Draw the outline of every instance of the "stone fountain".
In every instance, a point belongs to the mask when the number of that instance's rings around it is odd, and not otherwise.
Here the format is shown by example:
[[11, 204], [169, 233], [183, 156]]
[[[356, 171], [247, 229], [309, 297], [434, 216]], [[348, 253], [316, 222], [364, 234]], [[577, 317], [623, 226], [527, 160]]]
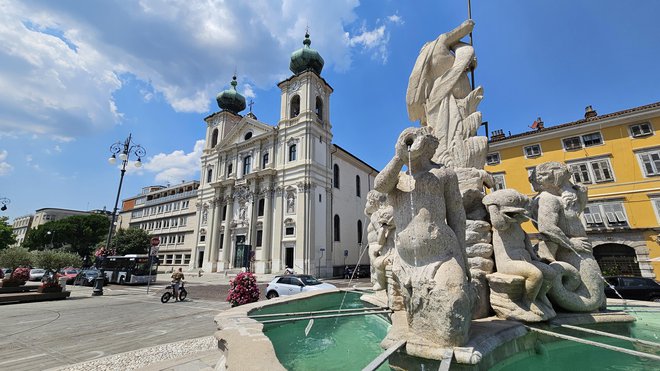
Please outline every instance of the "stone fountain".
[[[474, 48], [460, 40], [472, 32], [475, 23], [469, 19], [456, 28], [423, 46], [411, 74], [406, 97], [409, 119], [420, 122], [420, 127], [404, 129], [395, 145], [395, 154], [375, 180], [375, 202], [367, 205], [366, 213], [370, 218], [369, 237], [376, 295], [366, 295], [363, 299], [376, 303], [386, 303], [393, 309], [391, 330], [381, 344], [385, 350], [404, 339], [407, 355], [438, 360], [451, 356], [459, 363], [479, 363], [484, 350], [474, 345], [479, 343], [477, 331], [470, 332], [471, 320], [489, 317], [494, 312], [496, 318], [530, 323], [552, 320], [558, 312], [596, 312], [605, 306], [602, 274], [593, 256], [591, 246], [579, 217], [586, 205], [587, 193], [585, 188], [571, 183], [569, 171], [565, 164], [550, 162], [539, 165], [529, 178], [538, 194], [531, 199], [511, 188], [485, 194], [484, 190], [493, 186], [493, 178], [484, 169], [488, 146], [487, 138], [476, 134], [481, 122], [481, 114], [477, 108], [483, 96], [483, 88], [471, 86], [467, 73], [476, 67]], [[519, 224], [531, 219], [543, 237], [535, 246]]]
[[[399, 346], [401, 351], [390, 359], [390, 366], [399, 369], [416, 368], [407, 357], [488, 366], [520, 350], [518, 346], [506, 347], [529, 334], [526, 325], [540, 322], [558, 324], [566, 323], [631, 322], [634, 318], [622, 313], [598, 314], [605, 306], [602, 274], [593, 256], [591, 245], [579, 217], [587, 204], [586, 188], [571, 183], [569, 170], [564, 163], [549, 162], [538, 165], [529, 178], [538, 195], [530, 198], [512, 189], [484, 193], [494, 184], [492, 176], [483, 170], [488, 150], [488, 138], [476, 135], [481, 123], [481, 113], [476, 109], [483, 97], [483, 88], [471, 86], [467, 73], [477, 67], [473, 46], [460, 41], [473, 31], [474, 22], [469, 20], [423, 46], [410, 77], [406, 99], [410, 121], [420, 121], [420, 126], [404, 129], [394, 146], [395, 154], [375, 180], [374, 189], [368, 195], [365, 213], [368, 218], [367, 234], [372, 271], [373, 293], [362, 295], [362, 300], [391, 310], [391, 326], [380, 346], [385, 349]], [[273, 346], [262, 332], [263, 326], [249, 317], [250, 313], [277, 304], [297, 302], [304, 307], [304, 300], [320, 294], [311, 293], [293, 298], [256, 303], [227, 311], [216, 318], [219, 329], [216, 336], [224, 356], [216, 369], [225, 369], [232, 363], [228, 355], [233, 353], [234, 365], [248, 362], [275, 367]], [[533, 244], [520, 225], [529, 218], [542, 235], [538, 244]], [[259, 344], [259, 352], [240, 353], [240, 348]]]

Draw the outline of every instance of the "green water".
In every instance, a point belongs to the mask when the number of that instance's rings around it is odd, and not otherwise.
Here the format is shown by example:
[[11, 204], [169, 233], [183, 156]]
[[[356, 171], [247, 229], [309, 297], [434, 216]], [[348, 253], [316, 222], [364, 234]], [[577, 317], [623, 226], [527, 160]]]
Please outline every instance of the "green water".
[[[508, 371], [527, 370], [543, 371], [576, 370], [582, 371], [595, 370], [660, 370], [660, 362], [614, 351], [568, 341], [559, 341], [544, 335], [540, 335], [534, 349], [519, 353], [494, 366], [491, 370], [504, 370]], [[637, 321], [629, 326], [610, 324], [605, 325], [583, 326], [594, 329], [658, 343], [660, 335], [660, 311], [646, 309], [628, 313], [636, 317]], [[583, 332], [561, 329], [555, 327], [550, 330], [576, 337], [655, 355], [660, 355], [660, 348], [641, 344], [634, 344], [628, 341], [590, 335]], [[616, 310], [624, 308], [608, 308]]]
[[[383, 352], [379, 344], [385, 336], [390, 326], [389, 322], [379, 315], [364, 315], [343, 318], [315, 319], [307, 337], [304, 332], [310, 320], [297, 321], [280, 324], [268, 324], [264, 326], [264, 333], [270, 339], [274, 346], [276, 354], [282, 365], [289, 370], [360, 370]], [[257, 314], [323, 310], [339, 308], [344, 293], [336, 293], [308, 299], [304, 301], [294, 302], [282, 308], [265, 308]], [[342, 309], [364, 308], [366, 304], [359, 300], [360, 294], [347, 293]], [[385, 363], [378, 370], [389, 370], [389, 366]]]

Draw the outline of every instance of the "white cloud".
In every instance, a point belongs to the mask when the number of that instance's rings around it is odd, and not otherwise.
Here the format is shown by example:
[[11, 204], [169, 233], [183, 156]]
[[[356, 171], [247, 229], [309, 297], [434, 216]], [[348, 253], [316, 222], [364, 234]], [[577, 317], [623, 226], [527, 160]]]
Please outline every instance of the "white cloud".
[[352, 47], [361, 46], [363, 50], [372, 51], [372, 56], [377, 59], [381, 59], [382, 63], [387, 63], [388, 53], [389, 55], [387, 47], [389, 40], [389, 34], [386, 30], [386, 25], [382, 25], [374, 30], [366, 30], [364, 27], [359, 34], [353, 36], [345, 35], [348, 39], [348, 44]]
[[0, 150], [0, 176], [4, 176], [7, 175], [13, 171], [13, 166], [6, 161], [8, 156], [8, 152], [6, 150], [2, 150], [1, 152]]
[[[124, 116], [113, 97], [127, 79], [134, 79], [146, 85], [140, 92], [145, 102], [160, 96], [176, 111], [203, 113], [213, 108], [213, 96], [226, 87], [235, 67], [239, 68], [239, 79], [244, 86], [246, 97], [255, 97], [254, 89], [269, 88], [287, 75], [288, 55], [301, 46], [305, 29], [309, 25], [314, 48], [320, 51], [326, 61], [326, 67], [342, 71], [350, 68], [353, 51], [370, 52], [383, 62], [387, 60], [388, 29], [384, 24], [369, 30], [363, 26], [354, 33], [345, 31], [359, 19], [354, 10], [359, 6], [359, 0], [340, 0], [329, 2], [306, 0], [260, 0], [231, 2], [176, 0], [154, 0], [135, 2], [112, 0], [79, 3], [47, 2], [30, 3], [0, 0], [0, 89], [13, 93], [0, 95], [0, 131], [3, 135], [30, 134], [60, 138], [64, 142], [108, 128], [123, 120]], [[401, 19], [396, 15], [387, 18], [392, 24]]]
[[154, 156], [145, 161], [141, 169], [146, 172], [155, 173], [155, 181], [164, 183], [166, 182], [177, 183], [183, 180], [188, 180], [193, 179], [198, 172], [201, 165], [200, 160], [205, 144], [205, 140], [198, 140], [195, 144], [192, 152], [187, 153], [183, 150], [177, 150], [167, 154], [161, 153]]
[[400, 25], [404, 24], [404, 22], [402, 18], [397, 14], [393, 14], [395, 15], [388, 16], [387, 19], [391, 22], [395, 24]]
[[243, 94], [246, 99], [257, 97], [253, 90], [251, 85], [249, 84], [244, 84], [243, 89], [243, 91], [242, 96]]

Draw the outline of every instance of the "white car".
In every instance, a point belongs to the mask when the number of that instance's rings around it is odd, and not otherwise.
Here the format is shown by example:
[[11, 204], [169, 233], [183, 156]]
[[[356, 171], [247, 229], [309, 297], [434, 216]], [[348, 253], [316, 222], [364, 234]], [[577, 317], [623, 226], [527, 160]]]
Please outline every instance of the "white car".
[[29, 273], [29, 280], [32, 281], [38, 281], [42, 280], [43, 277], [46, 272], [44, 269], [40, 269], [36, 268], [35, 269], [31, 269]]
[[291, 295], [303, 292], [337, 288], [333, 285], [328, 283], [324, 283], [311, 275], [297, 274], [287, 275], [277, 276], [267, 285], [266, 292], [266, 298], [269, 299], [280, 296]]

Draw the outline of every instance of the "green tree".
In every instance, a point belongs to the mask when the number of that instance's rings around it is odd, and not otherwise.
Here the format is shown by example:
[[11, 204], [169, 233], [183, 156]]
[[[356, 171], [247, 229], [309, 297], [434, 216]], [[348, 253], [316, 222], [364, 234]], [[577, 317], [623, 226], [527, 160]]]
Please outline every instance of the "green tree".
[[60, 269], [67, 267], [77, 267], [81, 266], [82, 260], [80, 256], [76, 254], [63, 251], [51, 250], [44, 251], [40, 251], [34, 252], [34, 261], [38, 267], [56, 272]]
[[111, 242], [111, 249], [116, 251], [117, 255], [134, 254], [149, 254], [151, 236], [144, 230], [136, 228], [130, 228], [128, 229], [120, 229], [114, 236]]
[[31, 266], [34, 261], [34, 257], [32, 253], [25, 248], [17, 247], [12, 247], [0, 251], [0, 266], [10, 268], [13, 270], [18, 267], [25, 266]]
[[2, 216], [0, 219], [0, 250], [3, 250], [16, 243], [15, 237], [13, 234], [13, 230], [12, 226], [8, 222], [8, 217]]
[[31, 250], [60, 249], [74, 253], [82, 257], [89, 256], [93, 253], [95, 246], [106, 238], [110, 222], [106, 216], [97, 214], [90, 215], [80, 215], [67, 217], [56, 221], [48, 222], [34, 229], [29, 230], [24, 241], [22, 246]]

